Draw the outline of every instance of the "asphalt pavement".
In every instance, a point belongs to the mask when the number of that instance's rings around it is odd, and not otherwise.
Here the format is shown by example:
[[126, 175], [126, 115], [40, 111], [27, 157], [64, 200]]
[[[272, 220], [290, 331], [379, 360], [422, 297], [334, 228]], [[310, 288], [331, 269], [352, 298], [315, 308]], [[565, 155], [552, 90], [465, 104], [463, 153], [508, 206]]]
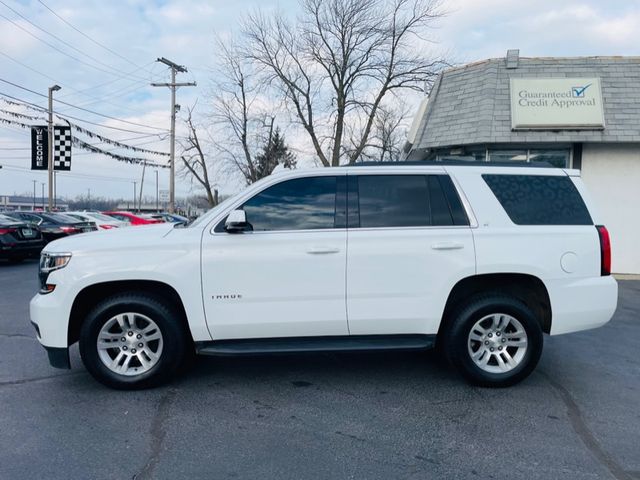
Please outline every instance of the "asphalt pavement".
[[231, 358], [201, 357], [187, 374], [166, 387], [140, 392], [112, 391], [95, 382], [82, 367], [76, 345], [72, 349], [72, 371], [51, 369], [28, 321], [28, 301], [37, 289], [37, 264], [32, 261], [15, 266], [0, 262], [0, 479], [175, 479], [190, 478], [225, 479], [429, 479], [434, 478], [477, 479], [640, 479], [640, 281], [620, 282], [620, 304], [614, 320], [601, 329], [545, 339], [544, 353], [538, 369], [519, 386], [498, 390], [471, 387], [432, 353], [326, 354]]

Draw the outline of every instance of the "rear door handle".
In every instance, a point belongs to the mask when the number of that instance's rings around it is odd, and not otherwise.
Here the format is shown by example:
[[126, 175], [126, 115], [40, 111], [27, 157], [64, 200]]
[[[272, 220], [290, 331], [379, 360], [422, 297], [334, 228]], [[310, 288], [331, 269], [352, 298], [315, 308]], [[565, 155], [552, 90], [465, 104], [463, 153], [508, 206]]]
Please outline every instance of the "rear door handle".
[[331, 254], [340, 252], [340, 248], [336, 247], [326, 246], [312, 246], [307, 249], [307, 253], [310, 254]]
[[435, 250], [451, 250], [460, 249], [464, 248], [464, 244], [457, 242], [438, 242], [433, 244], [432, 243], [431, 248]]

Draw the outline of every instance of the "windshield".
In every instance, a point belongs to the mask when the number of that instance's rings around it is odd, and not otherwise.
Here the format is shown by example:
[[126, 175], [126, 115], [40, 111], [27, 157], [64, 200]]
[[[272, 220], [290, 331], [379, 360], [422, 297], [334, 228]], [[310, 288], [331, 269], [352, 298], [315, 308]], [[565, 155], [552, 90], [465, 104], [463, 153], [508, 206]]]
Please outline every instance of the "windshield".
[[70, 216], [59, 213], [50, 213], [42, 214], [38, 214], [46, 219], [52, 220], [58, 223], [78, 223], [79, 221], [78, 219]]
[[114, 218], [100, 213], [90, 212], [86, 212], [86, 215], [91, 217], [92, 218], [105, 222], [109, 222], [113, 223], [115, 220]]
[[0, 223], [4, 224], [13, 223], [17, 223], [20, 221], [11, 217], [0, 214]]

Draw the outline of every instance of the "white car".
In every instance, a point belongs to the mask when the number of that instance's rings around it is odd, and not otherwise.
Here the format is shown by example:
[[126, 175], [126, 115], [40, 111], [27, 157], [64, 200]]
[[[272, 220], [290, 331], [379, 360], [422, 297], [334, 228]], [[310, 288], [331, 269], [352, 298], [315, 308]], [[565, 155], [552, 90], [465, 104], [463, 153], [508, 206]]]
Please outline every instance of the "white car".
[[64, 214], [78, 219], [84, 221], [89, 221], [94, 222], [99, 229], [106, 230], [114, 228], [119, 228], [130, 225], [127, 223], [97, 212], [83, 211], [73, 211], [71, 212], [64, 212]]
[[68, 346], [78, 341], [84, 365], [97, 380], [111, 387], [126, 389], [150, 387], [168, 380], [192, 353], [220, 355], [315, 351], [426, 349], [437, 345], [469, 381], [484, 386], [507, 386], [522, 380], [535, 368], [543, 348], [543, 333], [554, 335], [598, 327], [610, 321], [617, 305], [617, 283], [610, 275], [610, 240], [591, 204], [578, 171], [528, 166], [417, 164], [394, 163], [278, 173], [260, 181], [185, 227], [166, 224], [112, 230], [54, 241], [45, 247], [40, 264], [41, 291], [30, 302], [31, 319], [54, 367], [70, 368]]

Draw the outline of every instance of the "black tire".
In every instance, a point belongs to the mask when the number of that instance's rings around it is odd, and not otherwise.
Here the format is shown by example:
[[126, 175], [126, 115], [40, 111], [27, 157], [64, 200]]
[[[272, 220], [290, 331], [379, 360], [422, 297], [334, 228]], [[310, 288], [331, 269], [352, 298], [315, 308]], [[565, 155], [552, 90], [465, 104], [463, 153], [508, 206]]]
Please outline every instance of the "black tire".
[[[442, 342], [441, 347], [450, 363], [472, 384], [487, 387], [505, 387], [513, 385], [525, 379], [536, 367], [541, 355], [543, 346], [543, 334], [539, 322], [530, 308], [517, 299], [503, 295], [496, 294], [473, 297], [451, 315], [446, 327], [442, 333]], [[525, 330], [527, 337], [527, 347], [524, 355], [516, 367], [507, 372], [501, 373], [488, 372], [479, 367], [473, 360], [469, 351], [469, 335], [476, 322], [485, 317], [496, 313], [509, 315], [517, 320]]]
[[[180, 312], [163, 299], [149, 294], [125, 293], [115, 295], [100, 302], [87, 316], [82, 324], [79, 341], [80, 355], [87, 370], [99, 382], [114, 389], [131, 390], [151, 388], [168, 382], [182, 366], [189, 350], [193, 348], [190, 336], [185, 330]], [[135, 312], [146, 316], [154, 321], [162, 334], [163, 348], [157, 363], [144, 373], [128, 376], [116, 373], [109, 369], [100, 358], [97, 345], [98, 335], [103, 326], [117, 314]]]

